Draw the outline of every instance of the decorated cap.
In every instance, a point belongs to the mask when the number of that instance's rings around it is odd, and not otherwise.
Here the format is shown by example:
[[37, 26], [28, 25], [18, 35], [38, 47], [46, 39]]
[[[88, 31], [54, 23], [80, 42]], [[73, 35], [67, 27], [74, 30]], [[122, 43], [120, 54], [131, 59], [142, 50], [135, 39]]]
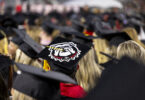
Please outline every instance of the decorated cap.
[[73, 70], [76, 70], [77, 66], [78, 63], [81, 58], [89, 51], [90, 47], [86, 46], [87, 45], [80, 44], [76, 42], [64, 39], [65, 38], [58, 37], [49, 45], [38, 55], [39, 57], [44, 59], [48, 61], [51, 64], [53, 64], [57, 66], [59, 70], [60, 69], [65, 69], [65, 71], [69, 73], [70, 72]]

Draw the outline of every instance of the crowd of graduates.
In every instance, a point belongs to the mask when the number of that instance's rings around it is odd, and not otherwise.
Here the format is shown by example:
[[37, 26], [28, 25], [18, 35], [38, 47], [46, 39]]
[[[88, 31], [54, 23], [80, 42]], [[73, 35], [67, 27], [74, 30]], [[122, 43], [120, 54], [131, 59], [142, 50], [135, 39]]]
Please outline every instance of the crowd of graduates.
[[13, 14], [6, 12], [0, 15], [0, 100], [145, 100], [145, 60], [145, 12], [139, 12], [137, 13], [124, 11], [114, 8], [107, 10], [103, 10], [95, 8], [90, 8], [86, 6], [81, 8], [79, 12], [72, 11], [60, 13], [54, 10], [47, 15], [30, 12], [25, 13], [21, 11]]

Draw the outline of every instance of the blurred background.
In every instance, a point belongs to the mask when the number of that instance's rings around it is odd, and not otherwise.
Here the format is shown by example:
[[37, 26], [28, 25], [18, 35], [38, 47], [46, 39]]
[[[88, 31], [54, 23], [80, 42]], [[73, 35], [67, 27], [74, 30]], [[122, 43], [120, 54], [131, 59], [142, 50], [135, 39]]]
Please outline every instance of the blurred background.
[[123, 12], [128, 11], [143, 12], [145, 11], [145, 1], [143, 0], [0, 0], [0, 13], [4, 13], [4, 11], [9, 11], [14, 13], [15, 12], [19, 10], [23, 11], [21, 12], [26, 12], [28, 11], [42, 13], [47, 14], [54, 10], [55, 10], [61, 13], [65, 11], [69, 11], [72, 10], [76, 12], [80, 11], [80, 8], [86, 6], [88, 6], [90, 8], [94, 8], [94, 7], [102, 10], [109, 10], [111, 8], [115, 8], [122, 9]]

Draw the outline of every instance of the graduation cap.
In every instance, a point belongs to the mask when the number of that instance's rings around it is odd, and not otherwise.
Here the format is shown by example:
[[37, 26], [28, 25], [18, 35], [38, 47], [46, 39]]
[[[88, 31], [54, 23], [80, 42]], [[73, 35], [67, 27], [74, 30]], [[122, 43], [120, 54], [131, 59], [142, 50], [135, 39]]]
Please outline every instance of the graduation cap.
[[36, 25], [36, 19], [39, 19], [40, 15], [41, 14], [35, 13], [29, 13], [27, 16], [28, 21], [28, 25], [29, 25], [31, 26]]
[[59, 27], [59, 30], [63, 33], [61, 34], [68, 35], [66, 36], [67, 39], [67, 36], [70, 37], [72, 37], [72, 40], [79, 43], [84, 44], [88, 46], [92, 46], [92, 39], [95, 39], [100, 37], [93, 36], [89, 36], [77, 31], [77, 30], [74, 29], [70, 27], [64, 26], [63, 27]]
[[112, 32], [114, 33], [101, 34], [101, 37], [107, 39], [109, 41], [110, 45], [113, 45], [118, 46], [119, 44], [128, 40], [132, 40], [131, 39], [126, 32]]
[[58, 94], [60, 87], [59, 89], [60, 82], [64, 82], [76, 84], [76, 80], [75, 82], [73, 79], [66, 75], [62, 73], [58, 72], [51, 71], [47, 71], [47, 72], [42, 69], [31, 66], [26, 65], [17, 63], [16, 64], [18, 67], [20, 71], [21, 69], [22, 73], [21, 74], [17, 76], [13, 84], [13, 88], [21, 92], [34, 98], [38, 100], [54, 100], [55, 97], [59, 95], [56, 94]]
[[135, 28], [138, 34], [139, 34], [141, 30], [139, 29], [143, 26], [145, 26], [145, 24], [139, 20], [138, 20], [134, 18], [130, 18], [129, 20], [128, 18], [128, 26]]
[[50, 22], [44, 22], [42, 26], [43, 30], [48, 34], [51, 35], [55, 29], [59, 29], [59, 26], [56, 25]]
[[144, 91], [145, 93], [145, 86], [144, 88], [145, 80], [145, 66], [141, 64], [137, 63], [133, 60], [129, 58], [125, 57], [124, 57], [117, 63], [119, 64], [113, 64], [109, 66], [111, 67], [106, 68], [103, 72], [100, 80], [96, 87], [89, 93], [87, 97], [82, 100], [86, 100], [120, 100], [144, 100], [145, 98]]
[[[44, 59], [47, 60], [50, 65], [52, 68], [51, 69], [55, 69], [57, 71], [61, 71], [67, 74], [72, 74], [75, 70], [76, 72], [77, 65], [80, 59], [89, 51], [90, 47], [86, 46], [87, 45], [80, 44], [76, 42], [64, 39], [65, 38], [58, 37], [49, 45], [38, 55], [39, 57]], [[53, 64], [52, 66], [51, 65], [52, 64]], [[54, 64], [55, 66], [53, 66]], [[54, 68], [52, 67], [54, 67], [56, 68]]]
[[24, 21], [25, 21], [27, 17], [25, 13], [23, 13], [19, 12], [20, 13], [16, 13], [14, 16], [14, 20], [19, 24], [17, 25], [24, 25]]
[[12, 33], [9, 29], [3, 28], [5, 27], [0, 26], [0, 40], [6, 37], [8, 37], [14, 35], [14, 33]]
[[17, 22], [14, 20], [13, 16], [9, 16], [11, 17], [5, 17], [1, 22], [1, 26], [5, 28], [17, 28], [18, 26]]
[[24, 30], [14, 29], [13, 28], [13, 32], [17, 35], [14, 37], [13, 36], [12, 42], [13, 42], [18, 45], [21, 50], [28, 56], [34, 59], [38, 58], [36, 56], [39, 52], [40, 54], [40, 52], [43, 48], [31, 38], [30, 38]]
[[78, 21], [74, 20], [72, 20], [72, 28], [73, 28], [79, 32], [83, 33], [85, 28], [86, 28], [86, 26], [82, 24]]

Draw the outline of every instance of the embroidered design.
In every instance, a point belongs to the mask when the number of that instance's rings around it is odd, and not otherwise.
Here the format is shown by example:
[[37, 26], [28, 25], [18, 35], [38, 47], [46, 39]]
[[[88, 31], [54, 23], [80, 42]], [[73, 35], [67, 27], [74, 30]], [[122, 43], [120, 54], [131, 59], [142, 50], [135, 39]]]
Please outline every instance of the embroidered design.
[[76, 44], [72, 42], [62, 42], [64, 43], [59, 43], [48, 46], [48, 50], [50, 51], [50, 54], [48, 55], [50, 58], [56, 60], [54, 61], [65, 62], [63, 61], [69, 62], [71, 60], [76, 60], [74, 59], [78, 58], [81, 53], [82, 52], [78, 49], [77, 44]]

